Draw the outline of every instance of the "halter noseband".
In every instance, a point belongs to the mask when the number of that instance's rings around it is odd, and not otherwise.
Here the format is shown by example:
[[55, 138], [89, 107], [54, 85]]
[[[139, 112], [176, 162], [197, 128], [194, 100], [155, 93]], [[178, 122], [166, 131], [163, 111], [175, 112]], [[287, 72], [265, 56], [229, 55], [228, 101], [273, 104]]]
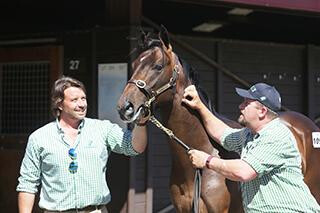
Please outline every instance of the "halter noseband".
[[147, 85], [145, 81], [138, 79], [139, 80], [134, 79], [127, 82], [127, 83], [131, 83], [136, 85], [139, 89], [148, 99], [143, 105], [144, 108], [148, 109], [149, 115], [147, 116], [150, 116], [151, 112], [150, 114], [151, 109], [150, 109], [152, 102], [156, 100], [157, 97], [168, 89], [176, 85], [176, 81], [178, 77], [179, 73], [179, 72], [177, 69], [177, 65], [176, 65], [173, 70], [173, 74], [168, 83], [167, 83], [158, 89], [157, 90], [153, 90]]

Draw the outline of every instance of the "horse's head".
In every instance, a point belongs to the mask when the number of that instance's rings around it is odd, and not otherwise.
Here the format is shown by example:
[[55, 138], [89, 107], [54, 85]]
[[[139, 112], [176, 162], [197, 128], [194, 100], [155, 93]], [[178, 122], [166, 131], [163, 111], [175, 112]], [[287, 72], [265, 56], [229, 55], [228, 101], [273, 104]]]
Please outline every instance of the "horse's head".
[[131, 64], [132, 72], [132, 77], [128, 82], [119, 100], [117, 108], [120, 115], [121, 119], [128, 123], [133, 122], [138, 122], [142, 119], [150, 114], [151, 106], [154, 102], [158, 102], [164, 99], [166, 92], [175, 85], [178, 74], [176, 62], [178, 63], [174, 53], [172, 51], [167, 31], [163, 28], [159, 34], [154, 38], [149, 34], [142, 33], [141, 41], [135, 51], [139, 54], [138, 55]]

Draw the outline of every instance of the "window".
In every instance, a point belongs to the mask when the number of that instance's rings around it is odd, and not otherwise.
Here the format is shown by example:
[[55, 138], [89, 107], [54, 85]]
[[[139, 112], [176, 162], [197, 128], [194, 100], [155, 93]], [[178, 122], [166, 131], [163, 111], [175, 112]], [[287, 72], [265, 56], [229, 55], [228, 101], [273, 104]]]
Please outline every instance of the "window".
[[48, 122], [50, 113], [49, 114], [50, 106], [50, 61], [32, 61], [31, 62], [1, 63], [0, 66], [0, 110], [0, 117], [1, 121], [0, 126], [0, 134], [28, 134], [47, 122]]

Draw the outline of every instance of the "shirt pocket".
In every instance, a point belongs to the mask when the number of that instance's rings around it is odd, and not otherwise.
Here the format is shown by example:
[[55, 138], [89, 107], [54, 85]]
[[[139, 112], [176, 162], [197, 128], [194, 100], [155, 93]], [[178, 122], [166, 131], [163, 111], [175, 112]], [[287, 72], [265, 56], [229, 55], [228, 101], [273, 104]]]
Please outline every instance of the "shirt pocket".
[[84, 159], [88, 160], [92, 159], [93, 160], [103, 162], [101, 163], [106, 163], [108, 158], [108, 151], [106, 146], [102, 144], [97, 144], [93, 142], [90, 143], [89, 143], [82, 149], [81, 150], [81, 157]]

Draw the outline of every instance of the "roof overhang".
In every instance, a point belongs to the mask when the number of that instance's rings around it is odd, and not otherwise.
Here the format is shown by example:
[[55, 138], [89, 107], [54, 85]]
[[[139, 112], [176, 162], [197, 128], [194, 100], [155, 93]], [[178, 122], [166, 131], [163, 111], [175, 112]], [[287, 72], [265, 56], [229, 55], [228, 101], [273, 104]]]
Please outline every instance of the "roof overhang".
[[223, 2], [234, 3], [248, 5], [265, 7], [272, 8], [284, 9], [301, 11], [316, 12], [320, 12], [320, 0], [303, 0], [299, 1], [285, 0], [280, 0], [282, 1], [276, 0], [218, 0], [212, 1], [213, 2], [219, 2], [217, 1]]
[[241, 7], [258, 9], [263, 10], [269, 10], [267, 9], [276, 10], [295, 11], [297, 12], [314, 13], [319, 14], [320, 12], [320, 0], [300, 0], [296, 1], [288, 0], [280, 0], [282, 1], [276, 0], [164, 0], [162, 1], [174, 2], [189, 3], [203, 5], [228, 5], [232, 7]]

